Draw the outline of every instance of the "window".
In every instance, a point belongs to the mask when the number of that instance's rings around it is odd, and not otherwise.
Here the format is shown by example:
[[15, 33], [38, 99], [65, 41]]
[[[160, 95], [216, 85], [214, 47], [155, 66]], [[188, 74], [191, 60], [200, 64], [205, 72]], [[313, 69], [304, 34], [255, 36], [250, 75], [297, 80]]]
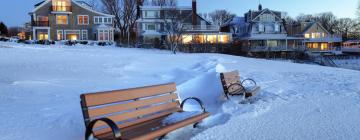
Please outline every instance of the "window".
[[68, 24], [68, 16], [66, 15], [57, 15], [56, 18], [56, 23], [60, 25], [63, 25]]
[[44, 32], [39, 32], [37, 38], [39, 40], [48, 40], [48, 34]]
[[66, 38], [64, 39], [69, 40], [79, 40], [80, 38], [80, 30], [65, 30], [65, 36]]
[[109, 39], [109, 32], [110, 31], [106, 30], [104, 32], [104, 40], [108, 41]]
[[272, 47], [277, 47], [278, 46], [278, 42], [275, 40], [268, 40], [267, 42], [267, 46]]
[[304, 37], [306, 38], [310, 38], [310, 34], [305, 34]]
[[264, 32], [265, 28], [264, 30], [264, 25], [260, 23], [259, 22], [258, 29], [259, 32]]
[[101, 29], [103, 30], [98, 30], [98, 40], [101, 41], [113, 41], [113, 34], [114, 36], [113, 31], [112, 29]]
[[112, 24], [112, 18], [106, 17], [101, 17], [97, 16], [99, 17], [94, 17], [94, 24]]
[[49, 21], [49, 18], [46, 16], [37, 16], [37, 21]]
[[156, 24], [148, 23], [146, 24], [145, 25], [145, 30], [154, 31], [156, 30]]
[[89, 16], [87, 15], [79, 15], [78, 18], [78, 25], [89, 25]]
[[62, 30], [58, 30], [57, 33], [57, 40], [63, 40], [63, 31]]
[[88, 30], [82, 30], [82, 40], [88, 40]]
[[160, 16], [160, 11], [143, 11], [144, 18], [159, 18]]
[[328, 50], [328, 44], [326, 43], [321, 43], [321, 50]]
[[280, 32], [280, 25], [279, 24], [275, 24], [275, 32]]
[[271, 22], [275, 21], [275, 16], [271, 14], [264, 14], [260, 16], [260, 21], [265, 22]]

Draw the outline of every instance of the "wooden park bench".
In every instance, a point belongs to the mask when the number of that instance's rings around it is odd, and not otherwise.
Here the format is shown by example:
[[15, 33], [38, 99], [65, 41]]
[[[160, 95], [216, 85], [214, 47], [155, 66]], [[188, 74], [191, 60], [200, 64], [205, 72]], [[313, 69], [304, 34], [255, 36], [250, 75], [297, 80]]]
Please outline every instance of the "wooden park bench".
[[[194, 127], [205, 118], [209, 116], [209, 112], [206, 112], [202, 102], [197, 98], [193, 97], [183, 100], [181, 104], [179, 103], [179, 99], [176, 93], [176, 83], [171, 83], [167, 84], [113, 91], [85, 94], [81, 95], [81, 105], [86, 127], [85, 137], [87, 140], [92, 136], [100, 140], [125, 140], [130, 139], [145, 140], [159, 138], [163, 138], [167, 133], [194, 123]], [[183, 107], [186, 101], [193, 100], [198, 102], [202, 109], [194, 115], [178, 121], [179, 122], [164, 123], [164, 120], [173, 115], [184, 113]]]
[[[220, 76], [226, 98], [229, 98], [229, 94], [231, 96], [243, 96], [244, 99], [254, 96], [260, 91], [261, 87], [256, 85], [258, 84], [252, 79], [246, 79], [242, 81], [240, 80], [240, 76], [238, 71], [231, 71], [233, 72], [221, 73]], [[250, 82], [254, 85], [250, 87], [245, 87], [244, 84], [246, 82]]]

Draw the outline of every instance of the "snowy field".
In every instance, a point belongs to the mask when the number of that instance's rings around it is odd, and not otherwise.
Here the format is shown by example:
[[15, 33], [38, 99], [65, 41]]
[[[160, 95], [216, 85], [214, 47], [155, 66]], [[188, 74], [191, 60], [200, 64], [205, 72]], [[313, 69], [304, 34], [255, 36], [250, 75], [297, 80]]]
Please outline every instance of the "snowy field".
[[350, 69], [356, 70], [360, 70], [360, 59], [336, 59], [332, 61], [338, 66], [338, 67]]
[[[169, 134], [166, 138], [177, 140], [223, 140], [227, 139], [264, 140], [354, 140], [360, 139], [360, 72], [351, 70], [285, 62], [272, 61], [217, 54], [181, 54], [173, 55], [167, 51], [105, 47], [81, 46], [70, 47], [58, 46], [39, 46], [10, 43], [0, 43], [0, 140], [17, 140], [21, 139], [34, 140], [83, 140], [85, 128], [81, 112], [79, 95], [83, 93], [111, 90], [173, 82], [177, 83], [181, 100], [192, 95], [201, 98], [212, 115], [200, 124], [200, 128], [194, 129], [187, 127]], [[240, 104], [235, 100], [226, 101], [223, 97], [223, 93], [218, 72], [239, 70], [243, 78], [254, 78], [262, 88], [260, 95], [252, 99], [250, 104]]]

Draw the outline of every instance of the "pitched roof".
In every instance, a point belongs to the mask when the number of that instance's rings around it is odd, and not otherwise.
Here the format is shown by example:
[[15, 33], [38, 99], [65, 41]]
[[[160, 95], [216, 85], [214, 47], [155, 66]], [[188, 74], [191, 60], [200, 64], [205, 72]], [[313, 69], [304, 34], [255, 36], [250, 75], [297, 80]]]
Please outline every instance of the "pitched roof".
[[319, 22], [312, 22], [312, 23], [307, 25], [304, 29], [301, 34], [305, 34], [309, 29], [315, 25], [317, 25], [321, 28], [328, 34], [330, 34], [330, 32], [325, 29]]
[[[80, 3], [74, 0], [71, 0], [71, 2], [82, 8], [83, 8], [91, 12], [94, 12], [95, 13], [103, 16], [114, 17], [114, 15], [104, 14], [106, 13], [99, 12], [93, 9], [88, 7], [89, 6], [86, 6], [80, 2]], [[52, 1], [50, 0], [47, 0], [43, 1], [39, 3], [38, 3], [35, 5], [36, 7], [29, 13], [31, 14], [35, 12], [39, 9], [44, 6], [50, 2]]]

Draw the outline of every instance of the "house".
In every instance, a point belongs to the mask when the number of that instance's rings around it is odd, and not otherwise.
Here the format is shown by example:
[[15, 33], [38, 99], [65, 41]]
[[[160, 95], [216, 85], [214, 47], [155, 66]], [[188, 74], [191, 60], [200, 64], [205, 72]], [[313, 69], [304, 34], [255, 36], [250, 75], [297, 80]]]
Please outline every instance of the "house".
[[282, 14], [281, 12], [268, 9], [263, 9], [261, 4], [259, 5], [258, 10], [250, 10], [244, 14], [244, 17], [236, 17], [229, 21], [220, 28], [224, 32], [228, 32], [232, 33], [236, 42], [240, 42], [241, 48], [243, 52], [250, 53], [277, 52], [288, 52], [301, 51], [305, 48], [301, 45], [302, 38], [296, 37], [288, 36], [284, 21], [282, 18]]
[[32, 34], [32, 40], [54, 40], [58, 41], [63, 40], [91, 40], [105, 42], [110, 42], [114, 41], [114, 29], [113, 20], [114, 16], [103, 13], [96, 11], [91, 7], [84, 2], [80, 1], [68, 0], [46, 0], [36, 4], [35, 7], [29, 14], [31, 16]]
[[141, 14], [139, 19], [137, 21], [137, 28], [138, 40], [143, 44], [154, 44], [154, 42], [162, 43], [168, 38], [168, 34], [165, 28], [165, 20], [169, 20], [169, 17], [166, 16], [168, 12], [172, 12], [174, 9], [181, 14], [184, 30], [182, 36], [182, 44], [206, 44], [225, 43], [229, 43], [232, 41], [232, 37], [230, 33], [223, 33], [219, 32], [219, 27], [211, 25], [210, 23], [197, 14], [197, 5], [196, 0], [192, 0], [192, 6], [157, 6], [145, 5], [140, 7]]
[[342, 38], [341, 36], [337, 36], [332, 34], [328, 31], [318, 22], [300, 22], [302, 23], [298, 23], [287, 25], [288, 31], [289, 34], [293, 36], [305, 38], [303, 42], [306, 46], [308, 51], [313, 52], [324, 52], [334, 50], [341, 47]]

